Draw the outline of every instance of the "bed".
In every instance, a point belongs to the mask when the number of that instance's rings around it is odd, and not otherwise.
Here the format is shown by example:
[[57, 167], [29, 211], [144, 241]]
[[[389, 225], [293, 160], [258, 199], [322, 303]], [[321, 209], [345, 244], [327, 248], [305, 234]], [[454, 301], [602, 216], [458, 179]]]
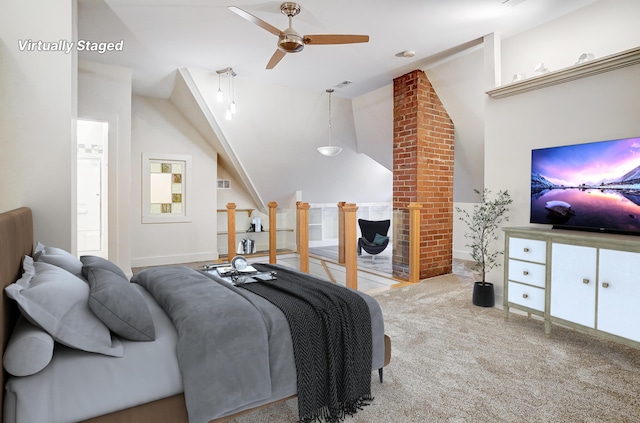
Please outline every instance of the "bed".
[[[187, 331], [176, 327], [174, 314], [167, 315], [165, 308], [181, 308], [163, 303], [167, 291], [154, 292], [163, 286], [162, 281], [170, 288], [176, 272], [184, 272], [176, 265], [157, 275], [152, 271], [139, 278], [155, 281], [146, 285], [144, 280], [131, 284], [146, 304], [153, 324], [153, 340], [131, 340], [111, 333], [111, 342], [102, 353], [87, 352], [55, 342], [53, 358], [44, 368], [31, 375], [12, 376], [3, 370], [2, 381], [6, 394], [2, 396], [4, 423], [41, 421], [134, 422], [148, 421], [174, 423], [201, 421], [224, 421], [298, 395], [291, 334], [282, 328], [289, 328], [283, 312], [273, 312], [275, 306], [254, 292], [242, 289], [240, 295], [251, 301], [244, 314], [251, 314], [256, 308], [269, 331], [262, 346], [269, 350], [269, 359], [260, 359], [264, 354], [250, 352], [252, 348], [237, 347], [231, 355], [239, 361], [228, 360], [221, 375], [211, 378], [213, 387], [197, 385], [202, 381], [183, 383], [181, 375], [180, 351]], [[0, 280], [3, 288], [11, 286], [34, 266], [41, 270], [45, 265], [32, 260], [35, 250], [31, 209], [24, 207], [0, 214]], [[381, 311], [372, 297], [357, 293], [365, 302], [371, 314], [371, 370], [380, 370], [390, 362], [391, 341], [384, 333]], [[238, 399], [232, 389], [225, 389], [225, 371], [236, 371], [262, 361], [268, 369], [261, 367], [257, 372], [268, 372], [271, 377], [270, 386], [251, 386], [251, 380], [229, 383], [243, 395], [252, 390], [246, 398]], [[15, 327], [25, 324], [15, 299], [4, 293], [0, 308], [3, 354], [7, 355], [7, 347]], [[210, 411], [219, 414], [211, 419], [193, 418], [193, 402], [201, 401], [191, 393], [185, 398], [184, 392], [201, 391], [220, 399], [227, 409]], [[181, 280], [193, 278], [196, 284], [202, 284], [202, 273], [189, 268], [186, 274], [180, 273]], [[232, 288], [219, 281], [211, 280], [218, 295], [227, 296]], [[105, 272], [99, 269], [88, 273], [94, 280]], [[187, 304], [194, 291], [184, 288]], [[220, 311], [226, 315], [235, 311], [236, 306]], [[147, 336], [148, 329], [138, 327], [141, 336]], [[239, 330], [229, 326], [223, 330], [232, 333]], [[85, 380], [92, 381], [91, 389], [84, 386]], [[198, 352], [198, 348], [187, 348], [192, 355]], [[247, 323], [242, 330], [251, 330], [252, 324]], [[208, 353], [218, 349], [215, 345], [207, 349]], [[217, 334], [221, 329], [212, 326], [211, 330]], [[44, 418], [41, 414], [43, 407], [48, 409]], [[225, 341], [225, 348], [234, 342]], [[159, 375], [151, 380], [150, 373]], [[55, 271], [47, 264], [47, 271]], [[90, 269], [90, 263], [83, 263]]]

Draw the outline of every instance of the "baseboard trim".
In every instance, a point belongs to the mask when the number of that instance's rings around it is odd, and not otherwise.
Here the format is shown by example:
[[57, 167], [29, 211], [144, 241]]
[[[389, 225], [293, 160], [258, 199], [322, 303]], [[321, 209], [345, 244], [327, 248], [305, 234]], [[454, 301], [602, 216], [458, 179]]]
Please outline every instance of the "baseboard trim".
[[453, 258], [456, 259], [464, 260], [469, 261], [474, 261], [472, 257], [471, 256], [470, 252], [461, 250], [455, 250], [454, 248], [453, 253]]
[[205, 252], [201, 253], [180, 255], [162, 256], [154, 257], [132, 258], [131, 263], [132, 268], [153, 266], [170, 265], [203, 261], [213, 261], [219, 258], [218, 252]]

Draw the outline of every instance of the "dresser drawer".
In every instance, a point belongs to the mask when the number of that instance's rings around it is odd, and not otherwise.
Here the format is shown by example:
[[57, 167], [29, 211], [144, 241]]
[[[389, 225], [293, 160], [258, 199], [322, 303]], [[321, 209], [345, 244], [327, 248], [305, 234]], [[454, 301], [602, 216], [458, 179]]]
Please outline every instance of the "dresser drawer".
[[546, 241], [540, 240], [535, 240], [511, 237], [509, 239], [509, 258], [513, 258], [523, 260], [540, 263], [546, 263]]
[[533, 285], [543, 288], [545, 287], [546, 273], [546, 266], [542, 264], [528, 262], [510, 259], [508, 263], [508, 280], [515, 281]]
[[514, 282], [508, 282], [508, 301], [512, 303], [520, 305], [543, 312], [545, 307], [545, 290], [540, 288], [529, 286]]

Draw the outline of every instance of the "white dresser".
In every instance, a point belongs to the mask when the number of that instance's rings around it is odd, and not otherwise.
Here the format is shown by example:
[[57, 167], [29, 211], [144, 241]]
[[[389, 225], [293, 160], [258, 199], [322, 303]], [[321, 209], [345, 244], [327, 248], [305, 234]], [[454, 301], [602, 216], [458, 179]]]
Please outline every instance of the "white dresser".
[[640, 253], [640, 237], [634, 236], [527, 227], [515, 228], [505, 228], [505, 255], [504, 306], [505, 318], [509, 317], [510, 307], [543, 317], [547, 336], [551, 331], [552, 323], [557, 323], [640, 348]]

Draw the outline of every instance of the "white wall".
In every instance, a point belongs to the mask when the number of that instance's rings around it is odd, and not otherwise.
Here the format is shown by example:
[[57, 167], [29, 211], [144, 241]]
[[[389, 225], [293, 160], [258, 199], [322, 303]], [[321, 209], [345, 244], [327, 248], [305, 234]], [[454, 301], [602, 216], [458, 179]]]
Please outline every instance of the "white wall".
[[511, 83], [514, 73], [524, 73], [529, 77], [537, 75], [533, 70], [538, 63], [543, 62], [550, 71], [561, 69], [574, 65], [581, 53], [593, 53], [598, 58], [636, 47], [640, 44], [638, 18], [640, 14], [640, 2], [636, 0], [599, 0], [593, 4], [578, 10], [568, 15], [502, 41], [502, 78], [503, 84]]
[[302, 191], [303, 201], [316, 203], [359, 202], [387, 202], [391, 200], [392, 176], [390, 171], [369, 157], [356, 152], [355, 131], [351, 101], [334, 94], [332, 98], [332, 122], [334, 133], [333, 143], [344, 148], [340, 155], [332, 157], [324, 157], [317, 152], [316, 148], [329, 142], [327, 93], [312, 93], [269, 84], [262, 84], [243, 79], [239, 76], [235, 78], [235, 100], [239, 109], [231, 122], [224, 119], [226, 105], [216, 103], [215, 96], [218, 86], [218, 76], [208, 71], [189, 69], [195, 83], [205, 99], [217, 122], [241, 164], [265, 203], [275, 200], [279, 204], [287, 204], [296, 191]]
[[131, 271], [131, 253], [129, 240], [131, 223], [131, 217], [128, 212], [131, 206], [131, 70], [87, 61], [79, 61], [78, 68], [78, 118], [106, 121], [109, 125], [108, 144], [109, 181], [108, 206], [108, 232], [109, 245], [108, 258], [128, 273]]
[[368, 155], [390, 171], [393, 169], [393, 141], [394, 137], [393, 128], [393, 84], [391, 84], [360, 96], [352, 100], [358, 152]]
[[[217, 203], [217, 154], [210, 145], [187, 121], [168, 100], [137, 96], [133, 96], [132, 105], [131, 184], [131, 263], [133, 267], [201, 261], [210, 261], [218, 258], [216, 217]], [[141, 166], [143, 153], [188, 155], [192, 157], [192, 178], [187, 195], [187, 206], [191, 211], [191, 223], [141, 223]]]
[[[485, 120], [485, 186], [493, 191], [507, 189], [513, 197], [510, 226], [528, 225], [530, 200], [530, 155], [533, 148], [572, 144], [617, 138], [639, 136], [640, 130], [640, 64], [598, 75], [501, 99], [488, 99]], [[572, 65], [579, 54], [586, 51], [597, 53], [599, 57], [640, 45], [640, 27], [636, 22], [640, 12], [640, 2], [623, 0], [603, 0], [573, 14], [503, 42], [503, 61], [514, 70], [528, 68], [530, 55], [520, 54], [525, 50], [553, 52], [560, 67], [560, 57], [568, 65]], [[493, 271], [488, 277], [500, 282], [495, 291], [497, 296], [502, 296], [503, 268]]]
[[[228, 232], [228, 221], [226, 212], [228, 203], [234, 203], [236, 206], [235, 221], [237, 231], [245, 231], [250, 227], [252, 217], [257, 217], [261, 218], [263, 227], [268, 227], [268, 215], [259, 211], [259, 207], [248, 194], [245, 190], [241, 188], [237, 180], [222, 167], [219, 164], [217, 170], [219, 179], [226, 179], [230, 181], [231, 185], [231, 189], [217, 189], [217, 208], [224, 211], [217, 214], [217, 231], [222, 232]], [[261, 250], [268, 249], [268, 235], [266, 234], [253, 236], [251, 237], [256, 240], [256, 249]], [[226, 235], [218, 235], [218, 250], [220, 254], [228, 254], [228, 239]], [[237, 233], [236, 238], [237, 242], [245, 236]], [[249, 213], [245, 210], [251, 210]]]
[[226, 179], [230, 181], [231, 187], [230, 189], [217, 189], [217, 209], [226, 209], [226, 205], [229, 203], [234, 203], [238, 209], [255, 209], [259, 207], [248, 194], [248, 193], [239, 187], [240, 185], [238, 181], [229, 173], [225, 169], [218, 165], [217, 171], [218, 173], [218, 179]]
[[[484, 132], [485, 77], [482, 46], [475, 46], [467, 51], [421, 67], [426, 74], [454, 124], [455, 137], [454, 180], [454, 202], [473, 202], [478, 198], [473, 189], [483, 190]], [[368, 155], [391, 171], [393, 166], [393, 83], [353, 99], [353, 110], [357, 139], [357, 151]]]
[[74, 252], [76, 246], [75, 219], [76, 210], [75, 197], [76, 142], [75, 138], [77, 53], [73, 49], [71, 53], [42, 51], [20, 51], [19, 42], [28, 40], [57, 41], [75, 39], [76, 1], [29, 0], [25, 1], [2, 1], [0, 5], [0, 138], [0, 212], [23, 206], [31, 207], [34, 215], [35, 240]]
[[466, 53], [425, 68], [424, 70], [454, 124], [455, 143], [454, 148], [454, 202], [476, 202], [478, 198], [473, 189], [483, 190], [484, 168], [484, 134], [485, 80], [482, 48], [473, 48]]

